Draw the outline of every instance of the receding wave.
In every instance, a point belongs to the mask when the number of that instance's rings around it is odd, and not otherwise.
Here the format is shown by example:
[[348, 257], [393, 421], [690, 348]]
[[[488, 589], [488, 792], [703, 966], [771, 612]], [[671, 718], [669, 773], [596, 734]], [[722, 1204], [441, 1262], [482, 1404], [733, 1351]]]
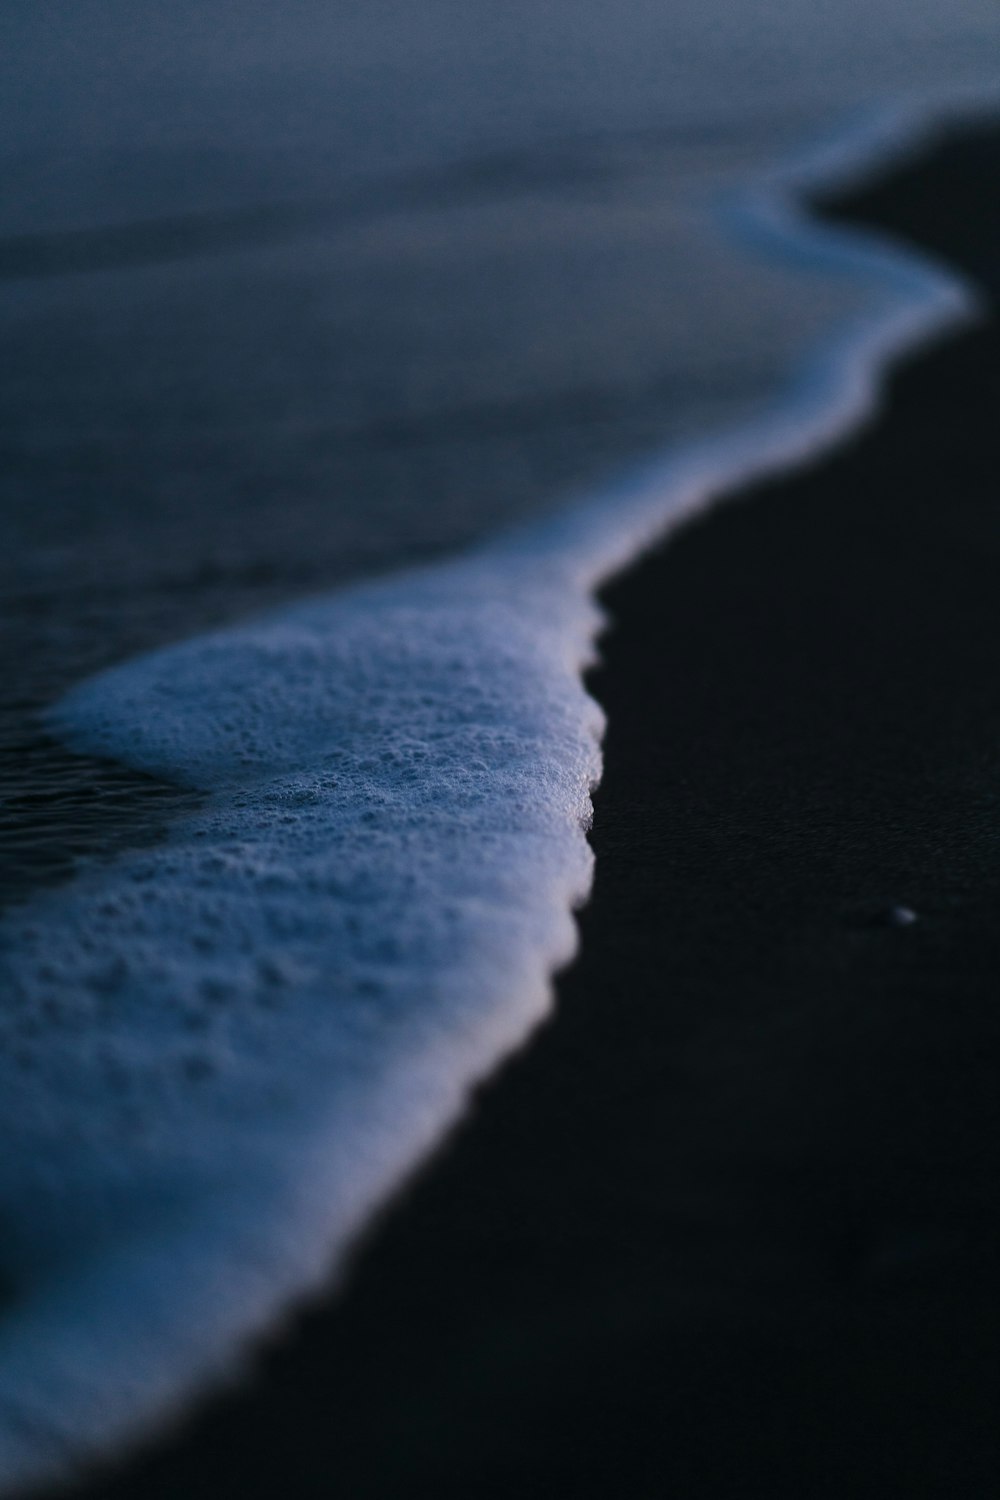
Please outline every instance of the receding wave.
[[[614, 173], [613, 155], [605, 161], [602, 153], [622, 144], [622, 138], [598, 135], [552, 143], [543, 148], [486, 152], [448, 164], [346, 187], [337, 195], [138, 219], [126, 222], [0, 236], [0, 281], [19, 281], [134, 269], [264, 247], [313, 232], [333, 233], [396, 213], [437, 210], [530, 197], [534, 192], [569, 191], [608, 180]], [[636, 143], [662, 139], [674, 145], [711, 142], [712, 129], [675, 124], [668, 129], [635, 133]]]
[[[591, 181], [604, 181], [611, 169], [595, 155], [595, 142], [587, 140], [553, 145], [545, 150], [488, 152], [450, 164], [346, 188], [334, 197], [260, 203], [247, 206], [146, 218], [125, 222], [0, 236], [0, 281], [18, 281], [134, 269], [264, 247], [312, 232], [332, 233], [395, 213], [444, 209], [529, 196], [535, 191], [578, 187]], [[675, 129], [672, 139], [684, 137]]]
[[267, 244], [328, 221], [332, 211], [325, 205], [265, 206], [227, 213], [181, 215], [115, 225], [9, 236], [0, 240], [0, 279], [9, 280], [44, 278], [142, 267]]

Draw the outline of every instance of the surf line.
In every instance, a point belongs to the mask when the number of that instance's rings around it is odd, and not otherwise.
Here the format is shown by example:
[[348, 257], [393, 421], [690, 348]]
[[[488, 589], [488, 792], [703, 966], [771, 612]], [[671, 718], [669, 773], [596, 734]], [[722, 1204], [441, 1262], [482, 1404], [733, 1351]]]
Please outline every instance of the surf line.
[[809, 356], [760, 418], [679, 446], [546, 520], [521, 527], [450, 562], [360, 585], [137, 659], [83, 684], [53, 709], [50, 723], [70, 745], [203, 790], [208, 799], [160, 847], [122, 856], [11, 913], [4, 927], [1, 1111], [8, 1148], [0, 1168], [0, 1200], [17, 1228], [5, 1269], [15, 1295], [0, 1328], [0, 1483], [6, 1493], [64, 1474], [83, 1459], [149, 1430], [206, 1385], [233, 1372], [240, 1349], [297, 1296], [330, 1280], [360, 1228], [460, 1117], [472, 1085], [526, 1039], [551, 1006], [551, 977], [576, 951], [574, 912], [591, 889], [590, 794], [600, 774], [601, 713], [582, 685], [602, 626], [594, 591], [687, 518], [765, 477], [813, 460], [876, 412], [886, 367], [905, 352], [977, 315], [974, 292], [934, 263], [870, 234], [812, 221], [799, 198], [881, 164], [929, 132], [927, 111], [888, 111], [720, 202], [720, 223], [748, 245], [852, 276], [876, 301]]

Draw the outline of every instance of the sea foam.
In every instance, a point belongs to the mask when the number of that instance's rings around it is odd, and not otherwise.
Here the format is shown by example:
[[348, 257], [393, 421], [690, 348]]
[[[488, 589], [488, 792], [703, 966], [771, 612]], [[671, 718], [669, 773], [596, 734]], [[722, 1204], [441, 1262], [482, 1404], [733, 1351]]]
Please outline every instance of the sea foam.
[[550, 1006], [551, 976], [575, 951], [573, 911], [590, 890], [589, 797], [600, 771], [601, 713], [582, 685], [601, 623], [593, 591], [653, 540], [718, 496], [812, 456], [872, 412], [886, 360], [974, 311], [972, 294], [933, 265], [870, 236], [809, 222], [790, 193], [912, 138], [912, 122], [898, 114], [867, 125], [811, 164], [798, 162], [718, 209], [743, 238], [870, 288], [867, 307], [795, 372], [786, 391], [752, 422], [670, 452], [595, 496], [454, 561], [344, 590], [134, 661], [81, 685], [53, 711], [52, 724], [70, 745], [200, 789], [205, 801], [159, 847], [118, 858], [11, 912], [4, 926], [0, 1194], [9, 1300], [0, 1330], [0, 1482], [6, 1490], [38, 1481], [139, 1432], [233, 1366], [241, 1347], [294, 1298], [338, 1270], [357, 1230], [460, 1116], [472, 1085], [529, 1035]]

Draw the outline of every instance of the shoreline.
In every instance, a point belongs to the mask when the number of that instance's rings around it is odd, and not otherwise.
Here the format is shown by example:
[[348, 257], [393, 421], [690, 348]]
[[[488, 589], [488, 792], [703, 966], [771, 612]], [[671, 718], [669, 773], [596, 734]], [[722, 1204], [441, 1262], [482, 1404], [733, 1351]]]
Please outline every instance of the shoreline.
[[[655, 1486], [683, 1482], [686, 1494], [886, 1493], [876, 1440], [854, 1436], [855, 1459], [873, 1464], [870, 1478], [849, 1465], [828, 1491], [832, 1459], [826, 1424], [796, 1431], [797, 1468], [783, 1476], [765, 1465], [778, 1433], [806, 1418], [798, 1387], [806, 1370], [818, 1403], [834, 1413], [853, 1368], [835, 1326], [847, 1306], [852, 1348], [865, 1347], [866, 1319], [907, 1334], [907, 1371], [926, 1351], [907, 1319], [943, 1263], [964, 1296], [983, 1275], [983, 1226], [996, 1227], [980, 1176], [969, 1169], [975, 1213], [931, 1213], [915, 1185], [888, 1230], [873, 1229], [871, 1206], [896, 1182], [872, 1145], [890, 1136], [912, 1176], [940, 1143], [917, 1119], [921, 1076], [883, 1072], [907, 1022], [927, 1029], [922, 1067], [941, 1051], [938, 991], [913, 971], [915, 954], [937, 983], [990, 986], [989, 746], [997, 701], [990, 681], [988, 598], [968, 594], [966, 563], [988, 573], [985, 500], [963, 513], [930, 619], [914, 623], [913, 594], [893, 576], [897, 563], [926, 590], [938, 579], [940, 495], [928, 493], [917, 531], [894, 482], [928, 488], [943, 365], [951, 432], [972, 421], [957, 392], [987, 394], [997, 334], [991, 325], [914, 360], [891, 384], [886, 415], [809, 471], [770, 483], [696, 521], [603, 594], [617, 625], [590, 684], [610, 716], [605, 781], [596, 798], [597, 889], [581, 920], [582, 960], [560, 980], [556, 1019], [481, 1092], [469, 1120], [384, 1217], [358, 1255], [352, 1290], [275, 1349], [255, 1386], [212, 1405], [169, 1444], [79, 1495], [541, 1493], [557, 1482], [605, 1495], [614, 1483], [645, 1494], [641, 1466], [656, 1460]], [[990, 271], [984, 226], [974, 222], [974, 203], [988, 214], [996, 131], [942, 149], [851, 198], [853, 212], [920, 234], [981, 279]], [[946, 1494], [932, 1433], [922, 1430], [910, 1458], [899, 1445], [945, 1388], [924, 1389], [894, 1408], [893, 1474], [908, 1494]], [[947, 1463], [962, 1494], [987, 1493], [974, 1420], [950, 1430]], [[975, 793], [977, 887], [947, 817]], [[938, 1126], [967, 1084], [982, 1110], [987, 1083], [975, 1055], [938, 1100]], [[996, 463], [965, 436], [942, 473], [959, 472], [957, 453], [968, 449], [964, 482], [986, 487]], [[730, 1179], [751, 1148], [745, 1127], [777, 1115], [758, 1140], [756, 1194]], [[867, 588], [888, 644], [876, 671], [871, 626], [843, 597]], [[844, 1111], [852, 1038], [867, 1066], [860, 1106]], [[969, 246], [955, 247], [941, 203], [950, 184]], [[965, 621], [978, 651], [963, 637], [956, 661], [940, 620]], [[960, 1321], [949, 1301], [933, 1303], [942, 1341]], [[805, 1118], [812, 1132], [797, 1155], [781, 1146]], [[750, 1388], [762, 1366], [775, 1377], [771, 1403]], [[886, 914], [904, 904], [920, 919], [904, 932]], [[904, 622], [911, 639], [901, 657], [887, 651]], [[809, 983], [810, 1005], [789, 1008], [788, 994]], [[929, 660], [935, 689], [914, 696]], [[804, 1487], [802, 1465], [830, 1460]], [[979, 746], [970, 768], [952, 743]], [[831, 684], [846, 711], [829, 717]]]

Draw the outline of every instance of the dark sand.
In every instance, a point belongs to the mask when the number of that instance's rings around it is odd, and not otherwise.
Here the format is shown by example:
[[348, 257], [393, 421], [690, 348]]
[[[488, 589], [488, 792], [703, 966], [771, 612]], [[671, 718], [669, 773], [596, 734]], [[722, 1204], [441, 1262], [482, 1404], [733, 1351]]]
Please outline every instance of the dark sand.
[[[470, 1119], [368, 1238], [344, 1298], [312, 1310], [262, 1361], [258, 1379], [119, 1472], [82, 1492], [90, 1500], [455, 1496], [745, 1497], [992, 1497], [1000, 1484], [997, 1273], [1000, 991], [1000, 353], [995, 322], [925, 355], [894, 381], [886, 419], [816, 470], [770, 485], [697, 524], [606, 593], [615, 626], [591, 685], [609, 712], [606, 779], [596, 806], [597, 889], [582, 919], [582, 958], [560, 983], [557, 1019], [479, 1095]], [[1000, 295], [1000, 130], [950, 144], [850, 203], [850, 212], [930, 244]]]

